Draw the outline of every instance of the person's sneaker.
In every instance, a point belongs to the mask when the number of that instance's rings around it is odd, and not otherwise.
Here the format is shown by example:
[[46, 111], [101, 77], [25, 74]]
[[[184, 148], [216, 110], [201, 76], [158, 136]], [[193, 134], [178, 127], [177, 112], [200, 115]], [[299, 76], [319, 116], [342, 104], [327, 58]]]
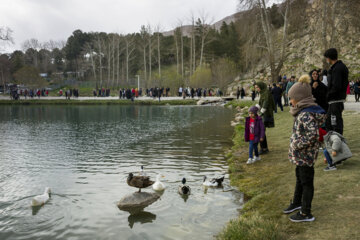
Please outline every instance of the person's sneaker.
[[267, 149], [261, 149], [259, 152], [260, 155], [266, 154], [270, 151]]
[[300, 209], [301, 209], [301, 204], [298, 205], [293, 203], [291, 200], [290, 203], [289, 207], [283, 210], [283, 213], [288, 214]]
[[289, 217], [290, 221], [295, 222], [311, 222], [315, 220], [315, 217], [311, 214], [303, 214], [301, 211]]
[[252, 158], [250, 158], [248, 159], [246, 164], [252, 164], [254, 162]]
[[337, 170], [336, 166], [328, 166], [322, 170], [326, 171], [332, 171]]
[[260, 156], [256, 157], [256, 155], [253, 159], [253, 162], [260, 161], [261, 159], [261, 157]]

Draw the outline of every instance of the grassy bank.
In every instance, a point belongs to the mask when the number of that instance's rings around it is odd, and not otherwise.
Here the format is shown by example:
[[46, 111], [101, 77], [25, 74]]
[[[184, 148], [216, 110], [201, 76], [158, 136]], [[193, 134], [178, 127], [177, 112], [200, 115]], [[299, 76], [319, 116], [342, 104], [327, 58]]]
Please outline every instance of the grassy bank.
[[160, 101], [152, 100], [135, 100], [133, 103], [129, 100], [74, 100], [58, 99], [50, 100], [45, 99], [43, 100], [39, 100], [33, 99], [35, 100], [0, 100], [0, 105], [196, 105], [196, 100], [189, 99], [185, 100], [164, 100]]
[[229, 159], [232, 184], [238, 187], [248, 198], [239, 218], [230, 222], [219, 235], [218, 239], [340, 239], [357, 239], [360, 235], [358, 224], [360, 193], [360, 167], [359, 154], [360, 144], [359, 140], [360, 132], [358, 125], [359, 113], [345, 112], [344, 117], [345, 130], [344, 134], [352, 151], [354, 156], [333, 172], [324, 172], [323, 154], [319, 154], [315, 169], [315, 193], [313, 203], [313, 211], [316, 221], [311, 223], [293, 223], [288, 220], [288, 215], [282, 214], [282, 209], [288, 206], [289, 202], [292, 197], [295, 185], [295, 168], [287, 159], [289, 140], [292, 128], [293, 118], [285, 108], [285, 112], [276, 114], [275, 118], [276, 128], [268, 129], [267, 133], [270, 153], [262, 157], [261, 161], [249, 166], [245, 164], [248, 157], [247, 146], [243, 142], [243, 129], [240, 125], [235, 128], [234, 147]]

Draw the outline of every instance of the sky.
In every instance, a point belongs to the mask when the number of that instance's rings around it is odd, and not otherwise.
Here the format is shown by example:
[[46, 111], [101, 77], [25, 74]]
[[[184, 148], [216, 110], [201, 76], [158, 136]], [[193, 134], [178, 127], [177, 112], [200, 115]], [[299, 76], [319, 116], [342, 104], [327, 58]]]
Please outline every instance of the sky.
[[12, 51], [16, 49], [20, 49], [23, 42], [28, 39], [35, 38], [42, 42], [53, 40], [66, 40], [74, 30], [79, 29], [86, 32], [94, 31], [115, 32], [124, 34], [138, 31], [142, 25], [160, 25], [162, 31], [172, 30], [180, 20], [184, 25], [188, 24], [191, 14], [195, 16], [205, 13], [211, 21], [215, 22], [236, 12], [237, 8], [238, 0], [0, 0], [0, 26], [10, 27], [13, 31], [13, 37], [16, 44], [9, 46], [1, 46], [0, 51], [5, 52]]

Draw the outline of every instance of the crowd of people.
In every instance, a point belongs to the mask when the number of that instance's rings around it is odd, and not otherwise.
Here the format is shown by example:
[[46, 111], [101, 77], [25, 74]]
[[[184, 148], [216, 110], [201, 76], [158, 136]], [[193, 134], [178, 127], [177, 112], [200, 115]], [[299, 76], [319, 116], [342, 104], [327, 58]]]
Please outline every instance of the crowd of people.
[[20, 97], [24, 97], [24, 99], [31, 98], [31, 99], [35, 97], [39, 98], [40, 100], [40, 97], [47, 97], [49, 94], [49, 90], [42, 88], [44, 89], [22, 89], [15, 87], [14, 87], [10, 89], [10, 98], [13, 100], [18, 100], [22, 98]]
[[[294, 75], [288, 80], [286, 76], [280, 77], [278, 82], [271, 87], [260, 81], [254, 84], [254, 89], [261, 94], [259, 103], [249, 109], [249, 114], [245, 122], [245, 141], [249, 143], [249, 158], [246, 164], [251, 164], [261, 159], [260, 156], [269, 152], [266, 135], [266, 129], [275, 127], [274, 114], [279, 106], [283, 112], [282, 99], [283, 96], [285, 105], [290, 105], [290, 112], [294, 118], [288, 156], [290, 161], [296, 165], [295, 173], [296, 181], [294, 194], [291, 203], [283, 212], [287, 214], [300, 210], [289, 218], [294, 222], [310, 222], [316, 220], [311, 211], [314, 192], [314, 165], [320, 149], [323, 148], [324, 158], [328, 165], [323, 171], [335, 171], [337, 166], [352, 156], [351, 152], [343, 135], [344, 125], [342, 115], [347, 95], [352, 91], [356, 94], [356, 101], [359, 101], [359, 81], [349, 84], [349, 72], [346, 66], [338, 57], [337, 49], [331, 48], [324, 53], [324, 57], [331, 67], [328, 71], [324, 70], [311, 70], [308, 74], [301, 76], [297, 81]], [[260, 142], [260, 150], [257, 149]]]

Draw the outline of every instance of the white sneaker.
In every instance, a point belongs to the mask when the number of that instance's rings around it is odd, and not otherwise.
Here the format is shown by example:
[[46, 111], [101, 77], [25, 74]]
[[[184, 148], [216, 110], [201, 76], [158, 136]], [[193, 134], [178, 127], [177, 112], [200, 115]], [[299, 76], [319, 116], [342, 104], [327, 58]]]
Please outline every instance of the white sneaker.
[[253, 162], [260, 161], [261, 159], [261, 157], [260, 156], [256, 157], [256, 155], [253, 159]]
[[252, 158], [249, 158], [246, 164], [252, 164], [254, 162]]

